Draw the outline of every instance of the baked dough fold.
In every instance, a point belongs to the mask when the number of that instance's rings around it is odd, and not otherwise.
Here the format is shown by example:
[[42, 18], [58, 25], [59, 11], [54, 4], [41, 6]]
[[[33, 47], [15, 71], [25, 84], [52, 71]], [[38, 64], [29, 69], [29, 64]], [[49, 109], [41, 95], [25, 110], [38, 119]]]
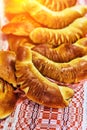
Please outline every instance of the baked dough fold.
[[78, 57], [83, 57], [81, 56], [87, 55], [87, 38], [85, 37], [83, 38], [82, 38], [78, 40], [73, 44], [68, 43], [64, 43], [59, 46], [55, 48], [54, 49], [51, 45], [45, 44], [40, 44], [33, 47], [32, 50], [36, 51], [37, 52], [51, 60], [55, 62], [61, 62], [61, 63], [65, 62], [69, 62], [69, 61]]
[[35, 0], [37, 1], [48, 8], [54, 11], [60, 11], [66, 8], [74, 6], [76, 4], [77, 0]]
[[74, 59], [66, 63], [57, 63], [52, 61], [36, 52], [33, 51], [32, 54], [33, 52], [33, 62], [36, 67], [41, 73], [42, 74], [47, 77], [51, 79], [55, 80], [62, 83], [69, 83], [69, 84], [73, 83], [77, 83], [81, 81], [82, 80], [87, 79], [87, 55], [79, 58]]
[[0, 51], [0, 78], [6, 81], [10, 84], [12, 84], [15, 88], [17, 84], [16, 83], [15, 69], [15, 64], [16, 56], [14, 52], [10, 51]]
[[26, 13], [27, 11], [33, 19], [37, 22], [48, 28], [59, 29], [59, 28], [63, 28], [67, 26], [74, 21], [74, 20], [83, 16], [87, 13], [87, 6], [85, 5], [78, 5], [68, 8], [65, 9], [61, 11], [57, 12], [51, 10], [41, 4], [35, 0], [28, 0], [26, 5], [25, 6]]
[[44, 28], [40, 27], [33, 30], [30, 34], [31, 35], [29, 35], [32, 41], [37, 44], [44, 44], [42, 43], [50, 44], [55, 47], [56, 47], [63, 43], [73, 43], [79, 39], [85, 36], [87, 32], [87, 18], [85, 17], [81, 17], [83, 18], [79, 18], [77, 19], [68, 26], [62, 29], [54, 29]]
[[67, 87], [57, 85], [56, 83], [53, 83], [41, 75], [37, 69], [35, 67], [32, 62], [32, 54], [29, 47], [19, 46], [18, 48], [17, 55], [16, 66], [16, 70], [17, 82], [19, 86], [20, 84], [20, 89], [25, 92], [26, 96], [33, 101], [46, 106], [48, 107], [59, 108], [68, 106], [72, 96], [73, 96], [74, 93], [72, 89]]
[[1, 79], [0, 80], [0, 119], [3, 119], [7, 117], [15, 110], [15, 106], [18, 99], [18, 95], [14, 93], [14, 89], [12, 85], [5, 81]]

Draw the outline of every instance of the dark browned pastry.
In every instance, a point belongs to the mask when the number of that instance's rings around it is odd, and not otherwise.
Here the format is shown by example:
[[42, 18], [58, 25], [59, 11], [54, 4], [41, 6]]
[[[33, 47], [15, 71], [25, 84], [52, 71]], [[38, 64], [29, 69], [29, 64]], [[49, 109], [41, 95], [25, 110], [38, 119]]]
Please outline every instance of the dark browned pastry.
[[62, 83], [75, 83], [79, 82], [84, 79], [87, 79], [87, 55], [80, 58], [73, 59], [72, 61], [65, 63], [57, 63], [52, 61], [38, 53], [34, 51], [32, 52], [33, 54], [33, 62], [36, 67], [41, 73], [42, 74], [47, 77]]
[[79, 18], [75, 20], [75, 21], [65, 28], [61, 29], [52, 29], [44, 28], [40, 27], [35, 29], [30, 33], [30, 37], [33, 42], [37, 44], [37, 43], [42, 44], [42, 43], [51, 44], [51, 45], [56, 47], [61, 44], [64, 43], [73, 43], [79, 39], [83, 37], [87, 34], [87, 18], [85, 17], [81, 17], [83, 18]]
[[1, 79], [0, 80], [0, 119], [3, 119], [7, 117], [14, 111], [17, 100], [18, 99], [18, 95], [14, 93], [14, 87], [13, 89], [12, 85]]
[[25, 9], [35, 21], [48, 28], [58, 29], [59, 28], [63, 28], [67, 26], [74, 21], [74, 20], [83, 16], [87, 13], [87, 6], [85, 5], [78, 5], [68, 8], [67, 8], [63, 10], [58, 12], [54, 11], [53, 11], [49, 9], [45, 6], [39, 3], [38, 1], [34, 0], [28, 0], [25, 6]]
[[77, 1], [78, 0], [35, 0], [37, 1], [45, 6], [50, 9], [54, 11], [59, 11], [64, 9], [75, 5]]
[[25, 92], [26, 96], [31, 100], [37, 103], [42, 104], [48, 107], [59, 108], [65, 107], [68, 106], [72, 96], [73, 96], [74, 93], [72, 89], [67, 87], [61, 86], [59, 86], [55, 83], [53, 83], [41, 75], [39, 71], [37, 70], [32, 62], [32, 54], [30, 48], [25, 46], [19, 46], [18, 49], [17, 53], [16, 66], [16, 70], [17, 82], [19, 86], [20, 84], [20, 89]]
[[14, 52], [8, 51], [0, 51], [0, 78], [6, 81], [10, 84], [12, 84], [15, 88], [16, 86], [16, 82], [15, 69], [15, 64], [16, 56]]
[[79, 39], [76, 43], [72, 44], [68, 43], [62, 44], [56, 48], [52, 48], [50, 45], [46, 44], [41, 44], [34, 47], [31, 49], [33, 50], [37, 52], [38, 52], [46, 57], [51, 60], [57, 62], [67, 62], [77, 57], [79, 57], [83, 56], [87, 54], [87, 39], [86, 37], [84, 38]]

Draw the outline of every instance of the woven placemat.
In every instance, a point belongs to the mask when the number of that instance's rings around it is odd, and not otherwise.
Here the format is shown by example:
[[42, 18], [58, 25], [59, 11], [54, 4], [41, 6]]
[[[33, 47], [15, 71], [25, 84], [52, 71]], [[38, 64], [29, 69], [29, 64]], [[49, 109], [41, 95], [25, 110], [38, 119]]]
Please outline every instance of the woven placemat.
[[87, 126], [87, 116], [85, 112], [86, 112], [87, 106], [84, 102], [85, 100], [86, 102], [87, 103], [87, 93], [84, 92], [87, 91], [86, 81], [85, 81], [78, 84], [71, 86], [74, 90], [75, 92], [74, 97], [73, 97], [71, 102], [68, 107], [61, 109], [48, 108], [37, 104], [27, 99], [21, 101], [16, 104], [15, 110], [7, 119], [3, 120], [0, 121], [0, 130], [81, 130], [83, 129], [81, 128], [86, 128], [82, 130], [85, 130], [86, 130]]

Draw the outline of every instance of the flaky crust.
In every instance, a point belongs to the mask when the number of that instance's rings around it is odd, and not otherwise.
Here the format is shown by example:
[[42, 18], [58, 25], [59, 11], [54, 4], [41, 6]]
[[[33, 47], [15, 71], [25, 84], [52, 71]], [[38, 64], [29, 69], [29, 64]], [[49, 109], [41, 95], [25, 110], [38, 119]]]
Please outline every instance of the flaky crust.
[[50, 9], [54, 11], [59, 11], [64, 9], [75, 5], [77, 1], [78, 0], [35, 0], [37, 1], [45, 6]]
[[33, 52], [33, 59], [32, 59], [34, 64], [39, 71], [45, 76], [55, 80], [62, 83], [77, 83], [81, 81], [82, 80], [87, 79], [87, 73], [86, 75], [87, 67], [87, 55], [80, 58], [78, 58], [74, 59], [69, 62], [65, 63], [57, 63], [50, 60], [36, 52], [33, 51], [32, 54]]
[[68, 26], [66, 28], [60, 29], [52, 29], [44, 28], [40, 27], [35, 29], [30, 33], [30, 37], [33, 42], [37, 44], [37, 43], [40, 44], [45, 43], [43, 44], [47, 43], [45, 44], [51, 44], [51, 45], [56, 47], [63, 43], [73, 43], [79, 39], [85, 36], [87, 32], [87, 18], [85, 17], [81, 17], [83, 18], [79, 18], [77, 19]]
[[18, 95], [14, 93], [14, 88], [11, 86], [13, 85], [11, 85], [5, 81], [1, 79], [0, 80], [0, 119], [3, 119], [10, 115], [14, 110], [18, 97]]
[[76, 19], [83, 16], [87, 13], [87, 6], [85, 5], [78, 5], [73, 7], [67, 8], [59, 12], [56, 12], [49, 9], [44, 6], [35, 0], [31, 1], [33, 0], [28, 0], [26, 5], [25, 6], [26, 11], [31, 15], [34, 20], [43, 25], [46, 27], [55, 29], [62, 28], [67, 26], [71, 23]]
[[[69, 88], [65, 87], [59, 86], [55, 83], [53, 83], [45, 78], [46, 77], [43, 77], [35, 67], [32, 62], [32, 54], [29, 48], [27, 47], [20, 46], [18, 49], [17, 54], [16, 66], [16, 70], [17, 82], [19, 86], [20, 84], [20, 89], [23, 90], [28, 98], [40, 104], [42, 104], [48, 107], [52, 107], [57, 108], [68, 106], [69, 104], [70, 99], [73, 95], [73, 90]], [[21, 52], [21, 56], [20, 54]]]
[[[53, 47], [47, 44], [40, 44], [38, 45], [33, 47], [32, 50], [33, 50], [41, 54], [51, 60], [55, 62], [61, 62], [61, 63], [63, 62], [67, 62], [75, 58], [83, 56], [87, 54], [87, 38], [85, 37], [86, 38], [82, 38], [78, 40], [73, 44], [68, 43], [64, 43], [59, 46], [56, 48], [51, 48]], [[61, 53], [62, 52], [64, 53]]]
[[14, 52], [8, 51], [0, 51], [0, 78], [6, 81], [10, 84], [12, 84], [15, 88], [16, 86], [16, 82], [15, 69], [15, 64], [16, 56]]

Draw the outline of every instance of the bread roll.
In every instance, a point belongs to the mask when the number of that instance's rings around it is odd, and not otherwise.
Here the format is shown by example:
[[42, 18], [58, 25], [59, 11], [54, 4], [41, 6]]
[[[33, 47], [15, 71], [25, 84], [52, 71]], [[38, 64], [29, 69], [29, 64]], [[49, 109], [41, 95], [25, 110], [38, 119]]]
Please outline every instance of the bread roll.
[[73, 7], [67, 8], [59, 12], [56, 12], [49, 9], [41, 4], [35, 0], [28, 0], [26, 6], [25, 4], [25, 9], [32, 17], [35, 21], [43, 25], [48, 28], [59, 29], [59, 28], [63, 28], [67, 26], [71, 23], [76, 19], [83, 16], [87, 13], [87, 6], [85, 5], [77, 5]]
[[73, 83], [77, 83], [81, 81], [82, 80], [87, 79], [87, 72], [86, 74], [87, 68], [87, 55], [85, 56], [74, 59], [66, 63], [57, 63], [52, 61], [45, 57], [34, 51], [32, 52], [33, 54], [33, 59], [32, 57], [33, 62], [36, 67], [40, 72], [43, 75], [49, 78], [57, 81], [61, 83], [69, 83], [69, 84]]
[[44, 105], [48, 107], [58, 108], [62, 108], [68, 106], [72, 96], [73, 96], [74, 93], [72, 89], [67, 87], [57, 85], [56, 83], [53, 83], [45, 78], [46, 77], [43, 77], [35, 67], [32, 62], [32, 54], [29, 47], [23, 46], [19, 46], [18, 48], [17, 55], [16, 66], [16, 70], [17, 82], [19, 86], [20, 84], [20, 89], [25, 92], [26, 96], [31, 100], [37, 103]]
[[29, 14], [27, 13], [22, 13], [20, 14], [19, 14], [12, 19], [9, 23], [5, 24], [2, 28], [3, 33], [8, 34], [13, 34], [19, 36], [29, 36], [29, 33], [34, 29], [37, 27], [41, 27], [41, 25], [33, 20]]
[[4, 12], [7, 19], [10, 20], [15, 16], [21, 13], [25, 13], [25, 9], [23, 8], [26, 3], [27, 0], [3, 0], [4, 4]]
[[85, 37], [83, 38], [82, 38], [78, 40], [73, 44], [68, 43], [64, 43], [59, 46], [56, 48], [52, 48], [50, 45], [46, 44], [40, 44], [33, 47], [32, 50], [33, 50], [43, 55], [49, 59], [55, 62], [62, 62], [60, 63], [64, 62], [68, 62], [73, 59], [79, 57], [86, 55], [87, 55], [87, 38]]
[[5, 81], [1, 79], [0, 80], [0, 119], [3, 119], [7, 117], [14, 111], [15, 107], [18, 97], [18, 95], [14, 93], [14, 87], [13, 89], [12, 85]]
[[37, 1], [48, 8], [54, 11], [60, 11], [66, 8], [74, 6], [76, 4], [77, 0], [35, 0]]
[[12, 84], [15, 88], [17, 84], [16, 83], [15, 69], [15, 64], [16, 56], [14, 52], [8, 51], [0, 51], [0, 78], [6, 81], [10, 84]]
[[9, 50], [16, 52], [18, 46], [23, 43], [24, 46], [26, 44], [24, 43], [29, 43], [29, 37], [23, 36], [19, 36], [11, 34], [7, 35], [8, 44], [9, 46]]
[[37, 44], [42, 44], [44, 43], [49, 44], [55, 47], [56, 47], [63, 43], [73, 43], [79, 39], [85, 36], [87, 32], [87, 18], [85, 17], [81, 17], [83, 18], [79, 18], [75, 20], [75, 21], [65, 28], [61, 29], [52, 29], [44, 28], [40, 27], [35, 29], [30, 33], [30, 37], [33, 42]]

